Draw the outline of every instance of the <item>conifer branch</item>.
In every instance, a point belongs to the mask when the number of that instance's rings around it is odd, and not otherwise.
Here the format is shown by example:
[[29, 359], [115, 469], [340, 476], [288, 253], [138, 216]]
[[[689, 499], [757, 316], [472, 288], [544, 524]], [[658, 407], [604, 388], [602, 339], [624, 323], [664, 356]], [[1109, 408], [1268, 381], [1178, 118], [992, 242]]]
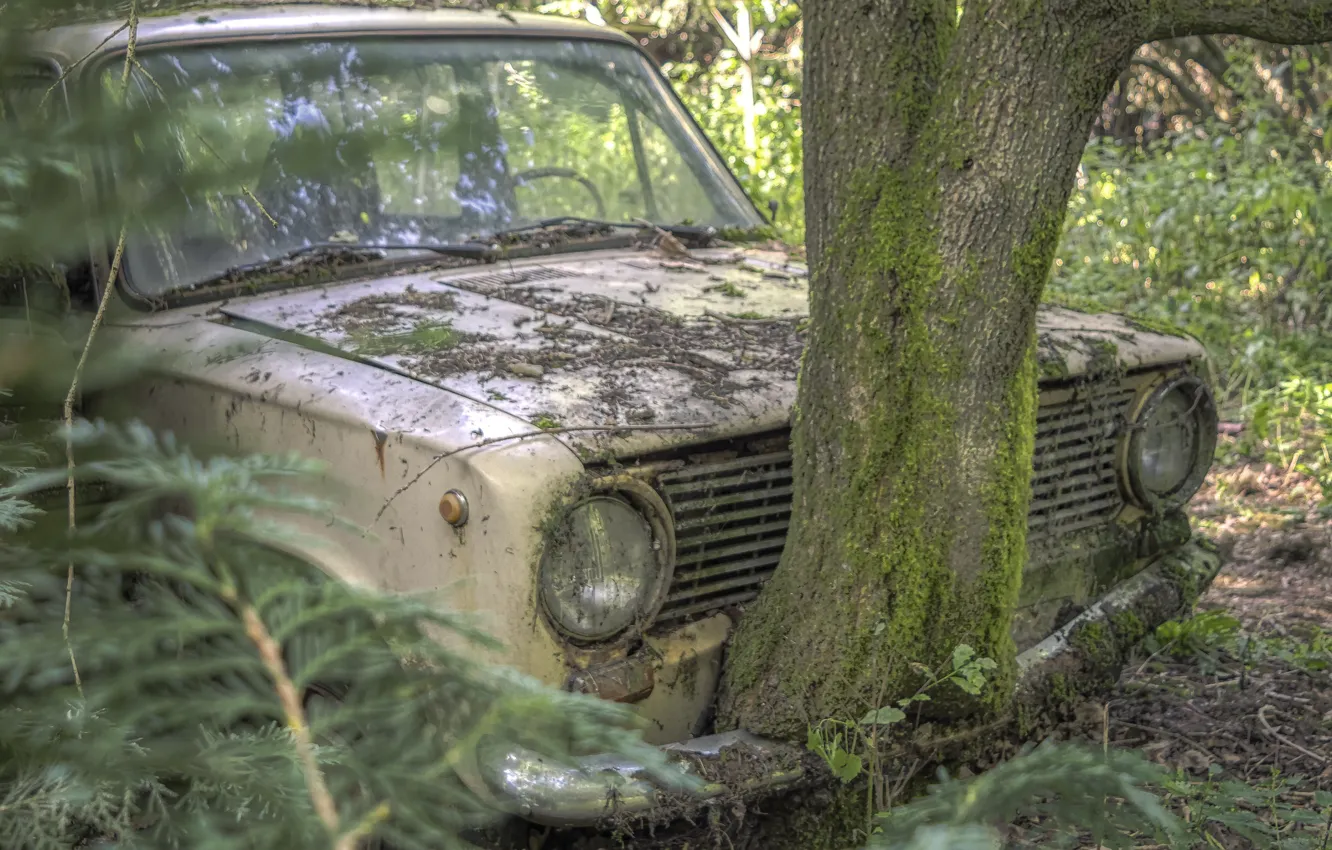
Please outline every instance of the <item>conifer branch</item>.
[[354, 850], [361, 839], [368, 837], [376, 826], [386, 820], [389, 816], [391, 809], [388, 802], [382, 802], [373, 809], [351, 830], [340, 836], [334, 846], [334, 850]]
[[[255, 644], [265, 668], [272, 680], [284, 713], [285, 720], [292, 737], [314, 809], [331, 835], [336, 835], [339, 827], [339, 816], [316, 757], [314, 745], [300, 695], [283, 662], [281, 647], [273, 637], [252, 605], [240, 602], [233, 585], [224, 592], [224, 598], [239, 609], [247, 637]], [[348, 849], [354, 847], [356, 829], [342, 837], [335, 846], [339, 850], [344, 847], [344, 840], [350, 837], [352, 841]]]

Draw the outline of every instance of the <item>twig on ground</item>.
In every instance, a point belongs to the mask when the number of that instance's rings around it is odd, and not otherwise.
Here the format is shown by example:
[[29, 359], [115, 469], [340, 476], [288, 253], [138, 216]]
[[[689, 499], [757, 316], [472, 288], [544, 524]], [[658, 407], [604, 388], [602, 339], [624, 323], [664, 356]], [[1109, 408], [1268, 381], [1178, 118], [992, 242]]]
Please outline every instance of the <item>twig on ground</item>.
[[1272, 727], [1266, 717], [1266, 711], [1275, 710], [1274, 706], [1265, 703], [1258, 711], [1257, 716], [1265, 735], [1290, 747], [1300, 753], [1322, 764], [1327, 764], [1329, 760], [1325, 757], [1301, 746]]
[[1307, 698], [1286, 695], [1272, 690], [1268, 690], [1263, 695], [1269, 698], [1275, 698], [1301, 704], [1311, 704], [1313, 701]]
[[1116, 724], [1146, 732], [1154, 735], [1171, 737], [1194, 748], [1217, 764], [1222, 763], [1222, 759], [1200, 743], [1185, 735], [1166, 729], [1134, 723], [1116, 718], [1112, 718], [1111, 722]]
[[1173, 647], [1177, 640], [1171, 640], [1155, 652], [1151, 653], [1137, 669], [1131, 674], [1127, 678], [1131, 680], [1142, 674], [1147, 665], [1158, 656]]
[[803, 317], [793, 317], [789, 318], [777, 317], [755, 318], [744, 318], [733, 316], [707, 309], [705, 315], [723, 322], [744, 325], [770, 325], [776, 323], [795, 320]]
[[661, 367], [679, 371], [698, 380], [708, 380], [714, 376], [702, 369], [693, 366], [662, 360], [642, 359], [644, 360], [634, 360], [616, 361], [614, 365], [624, 367]]

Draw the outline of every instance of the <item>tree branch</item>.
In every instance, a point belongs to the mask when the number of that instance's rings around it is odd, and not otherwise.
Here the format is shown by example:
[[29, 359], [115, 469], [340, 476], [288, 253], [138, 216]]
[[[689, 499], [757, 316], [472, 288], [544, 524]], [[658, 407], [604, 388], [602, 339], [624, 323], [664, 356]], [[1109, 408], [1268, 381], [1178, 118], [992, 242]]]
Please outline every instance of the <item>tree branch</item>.
[[1198, 41], [1209, 61], [1200, 63], [1216, 76], [1219, 82], [1224, 82], [1225, 73], [1229, 70], [1231, 63], [1229, 58], [1225, 51], [1211, 35], [1198, 36]]
[[1131, 64], [1145, 68], [1170, 82], [1175, 90], [1192, 108], [1194, 112], [1204, 118], [1214, 118], [1215, 114], [1210, 104], [1206, 100], [1163, 64], [1147, 57], [1135, 56]]
[[1305, 44], [1332, 41], [1332, 0], [1167, 0], [1140, 0], [1134, 3], [1146, 17], [1147, 29], [1145, 40], [1158, 40], [1194, 35], [1235, 34], [1279, 44]]

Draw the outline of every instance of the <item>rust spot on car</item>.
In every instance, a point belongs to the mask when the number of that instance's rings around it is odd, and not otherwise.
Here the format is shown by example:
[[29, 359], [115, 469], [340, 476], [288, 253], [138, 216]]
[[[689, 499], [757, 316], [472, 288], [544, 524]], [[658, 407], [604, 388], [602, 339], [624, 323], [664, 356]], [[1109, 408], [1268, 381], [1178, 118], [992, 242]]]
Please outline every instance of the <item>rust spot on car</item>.
[[387, 433], [376, 428], [373, 433], [375, 444], [375, 450], [377, 461], [381, 474], [381, 478], [386, 477], [385, 462], [385, 447], [388, 437]]

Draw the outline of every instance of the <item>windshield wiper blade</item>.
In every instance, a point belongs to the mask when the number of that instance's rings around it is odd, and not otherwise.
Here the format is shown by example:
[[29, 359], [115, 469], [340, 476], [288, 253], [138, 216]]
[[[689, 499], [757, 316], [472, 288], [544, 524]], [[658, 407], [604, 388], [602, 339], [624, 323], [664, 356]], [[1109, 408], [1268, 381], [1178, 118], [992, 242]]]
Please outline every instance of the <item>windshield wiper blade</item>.
[[498, 231], [485, 238], [492, 239], [501, 239], [507, 236], [549, 229], [567, 225], [581, 225], [595, 228], [644, 230], [653, 228], [667, 232], [674, 236], [700, 241], [708, 241], [717, 234], [716, 228], [709, 226], [678, 225], [653, 223], [644, 221], [613, 221], [577, 216], [561, 216], [541, 220], [532, 224]]
[[489, 261], [496, 257], [493, 247], [474, 242], [460, 243], [369, 243], [347, 242], [318, 242], [293, 249], [279, 256], [256, 262], [232, 266], [213, 276], [212, 280], [232, 279], [260, 272], [288, 271], [327, 260], [340, 260], [344, 262], [371, 262], [384, 258], [384, 252], [392, 250], [425, 251], [444, 256]]

